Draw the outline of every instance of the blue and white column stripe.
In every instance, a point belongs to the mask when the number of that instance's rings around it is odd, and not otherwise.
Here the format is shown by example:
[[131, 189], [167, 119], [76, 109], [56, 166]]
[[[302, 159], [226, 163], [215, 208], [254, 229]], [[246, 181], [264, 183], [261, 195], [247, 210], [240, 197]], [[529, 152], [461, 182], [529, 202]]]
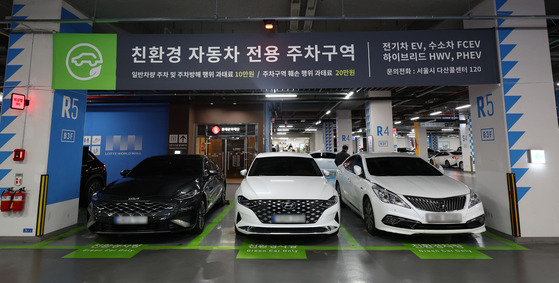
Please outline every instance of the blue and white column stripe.
[[[525, 115], [513, 110], [514, 105], [518, 103], [522, 96], [512, 91], [518, 83], [520, 79], [510, 75], [511, 70], [517, 66], [518, 62], [514, 57], [509, 55], [518, 45], [510, 42], [515, 42], [509, 36], [514, 32], [515, 28], [502, 27], [506, 20], [502, 19], [498, 19], [498, 35], [503, 85], [506, 121], [511, 173], [515, 174], [517, 184], [529, 170], [518, 164], [518, 162], [526, 153], [528, 149], [520, 148], [514, 145], [524, 136], [525, 131], [515, 131], [513, 128], [516, 123]], [[509, 0], [496, 0], [497, 15], [502, 16], [512, 15], [514, 11], [508, 11], [503, 8]], [[532, 187], [517, 187], [518, 197], [518, 202]]]

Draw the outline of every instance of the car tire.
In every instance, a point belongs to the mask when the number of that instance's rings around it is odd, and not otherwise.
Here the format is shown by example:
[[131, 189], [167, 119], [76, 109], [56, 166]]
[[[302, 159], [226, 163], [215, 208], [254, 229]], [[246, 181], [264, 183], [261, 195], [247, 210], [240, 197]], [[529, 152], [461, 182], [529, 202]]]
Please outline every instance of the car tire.
[[225, 205], [226, 203], [226, 187], [224, 186], [222, 191], [219, 197], [219, 199], [217, 205], [219, 207], [221, 207]]
[[445, 167], [450, 168], [451, 166], [449, 161], [447, 160], [445, 160]]
[[94, 193], [103, 187], [103, 183], [102, 180], [96, 178], [88, 181], [85, 187], [85, 188], [87, 195], [87, 201], [90, 202], [93, 194]]
[[195, 226], [192, 230], [193, 234], [198, 234], [202, 233], [205, 227], [206, 207], [205, 201], [201, 199], [196, 216], [196, 221]]
[[341, 207], [345, 207], [345, 205], [343, 201], [342, 200], [341, 190], [340, 186], [338, 182], [336, 182], [336, 184], [335, 188], [338, 194], [339, 198], [340, 205]]
[[374, 236], [374, 235], [378, 235], [380, 231], [376, 228], [374, 214], [371, 202], [367, 196], [363, 201], [363, 213], [365, 225], [365, 227], [368, 233]]
[[459, 167], [462, 171], [464, 169], [463, 164], [463, 162], [459, 162]]

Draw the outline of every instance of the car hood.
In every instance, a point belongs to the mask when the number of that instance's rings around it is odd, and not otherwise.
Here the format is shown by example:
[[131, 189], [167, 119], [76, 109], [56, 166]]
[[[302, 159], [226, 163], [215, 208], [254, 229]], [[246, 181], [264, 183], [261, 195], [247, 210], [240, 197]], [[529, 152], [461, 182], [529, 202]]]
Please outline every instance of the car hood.
[[239, 193], [249, 199], [321, 199], [326, 200], [333, 196], [335, 191], [332, 185], [323, 177], [302, 177], [266, 176], [264, 177], [258, 176], [246, 177], [241, 184], [239, 188]]
[[97, 195], [102, 198], [119, 199], [139, 198], [139, 200], [146, 199], [169, 198], [173, 196], [177, 190], [190, 186], [193, 190], [198, 184], [199, 180], [195, 177], [180, 177], [160, 176], [162, 177], [138, 178], [123, 178], [111, 183]]
[[444, 198], [453, 196], [469, 194], [469, 187], [462, 183], [456, 180], [443, 175], [441, 176], [408, 176], [386, 177], [375, 177], [374, 182], [383, 187], [393, 192], [401, 195], [427, 197], [430, 198]]

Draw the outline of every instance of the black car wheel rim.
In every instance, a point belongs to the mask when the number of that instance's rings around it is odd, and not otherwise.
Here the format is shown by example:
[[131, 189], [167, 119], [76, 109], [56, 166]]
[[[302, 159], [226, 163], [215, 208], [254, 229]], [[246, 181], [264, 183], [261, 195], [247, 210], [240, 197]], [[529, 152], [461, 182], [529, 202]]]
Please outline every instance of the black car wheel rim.
[[96, 191], [100, 189], [101, 185], [101, 183], [99, 181], [95, 180], [89, 185], [88, 190], [88, 196], [90, 200], [91, 198], [91, 197]]
[[369, 231], [373, 230], [375, 226], [374, 221], [374, 219], [372, 207], [368, 200], [366, 200], [365, 205], [365, 222], [367, 230]]

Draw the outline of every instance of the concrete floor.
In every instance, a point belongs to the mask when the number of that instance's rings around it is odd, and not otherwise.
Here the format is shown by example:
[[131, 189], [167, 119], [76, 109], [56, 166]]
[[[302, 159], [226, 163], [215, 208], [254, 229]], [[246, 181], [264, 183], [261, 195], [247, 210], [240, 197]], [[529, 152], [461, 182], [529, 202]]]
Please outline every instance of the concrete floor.
[[[128, 236], [99, 236], [88, 233], [83, 224], [66, 233], [35, 243], [0, 238], [0, 282], [508, 282], [557, 282], [559, 261], [559, 244], [534, 244], [518, 245], [490, 233], [468, 235], [404, 236], [387, 233], [373, 237], [366, 233], [361, 218], [345, 208], [341, 211], [343, 228], [338, 235], [326, 237], [256, 237], [236, 236], [233, 229], [232, 205], [209, 212], [208, 226], [202, 235], [178, 234]], [[473, 186], [474, 175], [449, 168], [445, 173]], [[228, 196], [230, 200], [239, 184], [228, 184]]]

